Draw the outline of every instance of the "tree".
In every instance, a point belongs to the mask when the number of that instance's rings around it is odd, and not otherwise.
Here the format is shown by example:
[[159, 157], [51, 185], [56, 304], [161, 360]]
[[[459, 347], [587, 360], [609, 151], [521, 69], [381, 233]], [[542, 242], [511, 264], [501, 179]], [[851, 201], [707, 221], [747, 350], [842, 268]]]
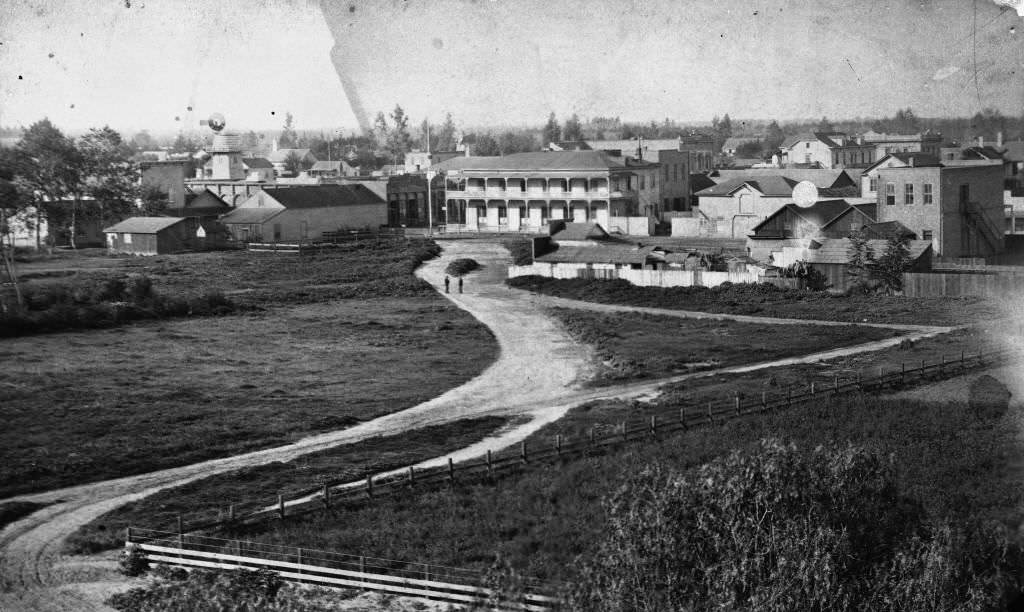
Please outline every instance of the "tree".
[[776, 120], [772, 120], [767, 127], [764, 142], [764, 149], [769, 152], [774, 152], [779, 148], [785, 139], [785, 135]]
[[870, 289], [871, 268], [874, 263], [873, 254], [866, 235], [862, 230], [857, 230], [850, 233], [848, 237], [850, 242], [847, 252], [847, 274], [851, 279], [851, 288], [855, 290], [865, 292]]
[[826, 116], [823, 116], [817, 125], [815, 131], [820, 132], [830, 133], [835, 131], [834, 125], [829, 120]]
[[301, 156], [294, 150], [289, 152], [284, 161], [284, 168], [286, 172], [293, 176], [299, 174], [303, 169], [303, 161]]
[[155, 146], [155, 142], [147, 130], [141, 130], [132, 137], [130, 143], [131, 147], [138, 151], [151, 150]]
[[526, 152], [536, 150], [536, 141], [532, 135], [524, 132], [505, 131], [498, 136], [497, 143], [500, 154], [505, 155], [512, 153]]
[[183, 132], [179, 132], [172, 145], [172, 152], [177, 153], [194, 153], [199, 149], [199, 145], [189, 136], [187, 137]]
[[558, 123], [555, 113], [551, 112], [543, 131], [543, 138], [545, 148], [549, 143], [562, 141], [561, 133], [561, 129]]
[[760, 139], [753, 141], [745, 142], [737, 146], [736, 151], [736, 156], [739, 157], [751, 158], [760, 157], [765, 147]]
[[686, 473], [658, 464], [644, 468], [604, 502], [608, 523], [597, 552], [583, 562], [581, 576], [569, 597], [569, 610], [593, 612], [635, 612], [661, 610], [727, 610], [780, 612], [811, 610], [900, 610], [907, 611], [1004, 609], [1007, 593], [1015, 593], [1020, 585], [1021, 547], [1006, 536], [1006, 529], [963, 520], [958, 526], [930, 521], [918, 504], [900, 495], [893, 462], [864, 448], [819, 446], [811, 452], [773, 440], [763, 440], [756, 449], [734, 452]]
[[500, 145], [494, 137], [488, 133], [484, 133], [475, 136], [474, 142], [472, 147], [471, 154], [478, 156], [496, 156], [501, 155]]
[[130, 162], [131, 150], [123, 141], [119, 133], [107, 126], [99, 129], [93, 128], [79, 140], [78, 147], [81, 156], [83, 184], [80, 189], [84, 195], [93, 198], [96, 206], [83, 210], [88, 216], [105, 224], [110, 221], [117, 221], [129, 215], [138, 193], [136, 182], [138, 169]]
[[283, 130], [279, 138], [278, 143], [280, 148], [295, 148], [298, 144], [298, 137], [294, 127], [294, 119], [290, 111], [286, 111], [285, 121], [283, 125]]
[[910, 107], [903, 109], [898, 109], [894, 119], [890, 124], [891, 130], [899, 134], [913, 134], [921, 131], [920, 123]]
[[169, 194], [155, 185], [150, 184], [146, 184], [141, 187], [139, 197], [141, 203], [140, 212], [145, 216], [161, 216], [165, 214], [169, 204]]
[[561, 139], [567, 141], [577, 141], [582, 139], [582, 127], [578, 115], [574, 112], [570, 118], [566, 120], [563, 129], [562, 127]]
[[877, 279], [885, 289], [887, 294], [893, 294], [903, 290], [903, 274], [909, 269], [912, 262], [906, 237], [891, 236], [887, 241], [886, 247], [881, 257], [877, 259], [871, 269], [873, 278]]
[[390, 115], [392, 122], [392, 127], [387, 139], [387, 150], [391, 159], [396, 163], [400, 163], [404, 158], [405, 153], [409, 151], [411, 140], [408, 130], [408, 119], [400, 105], [397, 105]]
[[[64, 202], [81, 182], [81, 164], [79, 152], [71, 139], [67, 137], [46, 118], [31, 125], [25, 132], [15, 149], [16, 174], [26, 193], [31, 193], [39, 216], [50, 224], [62, 217]], [[37, 247], [41, 245], [37, 231]]]
[[445, 121], [438, 131], [436, 145], [438, 151], [455, 151], [457, 146], [456, 135], [457, 131], [451, 113], [446, 113]]
[[376, 116], [374, 122], [372, 135], [375, 142], [377, 151], [384, 151], [387, 149], [388, 143], [389, 128], [386, 119], [385, 114], [381, 111], [379, 111]]

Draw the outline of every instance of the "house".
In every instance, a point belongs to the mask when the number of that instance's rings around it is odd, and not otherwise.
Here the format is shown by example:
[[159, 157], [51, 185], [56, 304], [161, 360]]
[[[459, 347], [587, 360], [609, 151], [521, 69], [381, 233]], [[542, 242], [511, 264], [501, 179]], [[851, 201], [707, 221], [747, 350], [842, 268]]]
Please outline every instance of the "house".
[[660, 211], [683, 211], [691, 209], [693, 188], [690, 183], [691, 174], [711, 170], [713, 162], [713, 140], [707, 140], [693, 136], [689, 140], [682, 137], [675, 139], [590, 140], [584, 142], [592, 149], [606, 152], [615, 157], [629, 156], [639, 160], [656, 163], [661, 166], [661, 174], [657, 180], [656, 191], [661, 203]]
[[[798, 261], [822, 274], [832, 290], [842, 291], [849, 287], [851, 280], [848, 270], [851, 245], [850, 238], [830, 238], [812, 242], [796, 256]], [[905, 242], [910, 262], [907, 272], [925, 272], [931, 269], [933, 253], [931, 240], [909, 240]], [[887, 251], [889, 240], [872, 239], [867, 241], [867, 249], [876, 260]], [[787, 258], [782, 257], [780, 263]]]
[[[318, 160], [311, 152], [308, 148], [289, 148], [273, 150], [268, 156], [268, 159], [272, 165], [277, 176], [290, 176], [302, 171], [307, 170], [313, 166]], [[288, 160], [294, 156], [297, 160], [299, 168], [290, 170], [287, 168]]]
[[757, 225], [788, 203], [794, 202], [794, 188], [801, 183], [809, 183], [815, 187], [818, 196], [825, 198], [856, 197], [858, 190], [852, 177], [844, 170], [768, 169], [731, 170], [720, 169], [712, 172], [712, 179], [720, 182], [697, 193], [698, 206], [694, 216], [689, 219], [673, 220], [672, 236], [702, 236], [722, 238], [743, 238]]
[[875, 223], [876, 204], [854, 204], [842, 199], [833, 200], [820, 200], [809, 206], [801, 206], [792, 203], [785, 205], [753, 228], [747, 238], [747, 249], [749, 256], [758, 261], [769, 262], [772, 254], [786, 247], [805, 245], [805, 239], [841, 238]]
[[550, 151], [513, 154], [501, 157], [455, 157], [430, 168], [445, 175], [445, 209], [466, 221], [456, 229], [472, 231], [546, 231], [549, 220], [571, 220], [575, 222], [596, 222], [607, 228], [613, 217], [637, 216], [638, 210], [636, 174], [623, 163], [602, 151]]
[[330, 178], [353, 177], [358, 176], [358, 170], [354, 168], [346, 162], [342, 160], [334, 160], [332, 161], [318, 161], [311, 166], [307, 172], [310, 177], [325, 178]]
[[150, 255], [167, 254], [200, 249], [205, 247], [205, 231], [197, 218], [181, 217], [132, 217], [103, 230], [106, 235], [108, 251], [112, 254]]
[[861, 135], [863, 142], [875, 146], [875, 160], [879, 159], [891, 153], [925, 153], [939, 157], [943, 138], [941, 134], [929, 131], [903, 135], [899, 134], [880, 133], [870, 130]]
[[[369, 186], [384, 185], [388, 210], [386, 223], [390, 227], [425, 227], [441, 224], [459, 226], [465, 223], [464, 215], [466, 211], [454, 207], [449, 211], [445, 206], [444, 177], [437, 175], [431, 179], [432, 190], [430, 203], [427, 197], [427, 177], [423, 174], [404, 174], [389, 177], [385, 180], [369, 181], [363, 183]], [[428, 218], [432, 214], [432, 222], [428, 222]]]
[[465, 155], [465, 152], [455, 151], [437, 151], [431, 152], [414, 150], [405, 154], [404, 169], [404, 173], [414, 173], [426, 171], [431, 165], [443, 162], [451, 158]]
[[933, 241], [935, 255], [947, 258], [981, 258], [1001, 254], [1005, 247], [1004, 233], [1005, 221], [1003, 183], [1003, 165], [1001, 161], [970, 160], [952, 160], [921, 164], [915, 155], [910, 157], [913, 163], [879, 167], [877, 173], [878, 222], [899, 221], [922, 239]]
[[874, 145], [865, 143], [861, 138], [854, 139], [841, 132], [815, 132], [788, 138], [781, 144], [782, 164], [815, 164], [822, 168], [864, 167], [874, 162], [876, 149]]
[[387, 223], [387, 206], [383, 198], [362, 184], [299, 186], [267, 188], [255, 194], [229, 213], [220, 218], [220, 222], [226, 226], [233, 239], [240, 242], [260, 241], [287, 242], [317, 240], [326, 232], [345, 230], [375, 230]]
[[242, 158], [242, 163], [245, 174], [245, 180], [250, 181], [265, 182], [272, 183], [275, 179], [275, 171], [273, 166], [268, 159], [260, 157], [251, 157], [249, 158]]
[[878, 173], [880, 168], [915, 166], [939, 166], [939, 158], [931, 154], [912, 152], [899, 152], [886, 154], [873, 164], [864, 169], [861, 175], [861, 183], [860, 187], [861, 197], [877, 199]]

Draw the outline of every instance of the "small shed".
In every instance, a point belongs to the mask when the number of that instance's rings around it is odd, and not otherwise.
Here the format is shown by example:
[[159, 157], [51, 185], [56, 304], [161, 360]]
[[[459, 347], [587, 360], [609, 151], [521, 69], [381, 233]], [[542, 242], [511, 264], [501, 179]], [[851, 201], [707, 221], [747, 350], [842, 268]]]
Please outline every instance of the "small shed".
[[197, 218], [165, 217], [132, 217], [105, 229], [108, 251], [113, 254], [154, 255], [172, 253], [196, 249], [200, 244], [200, 239], [205, 237]]

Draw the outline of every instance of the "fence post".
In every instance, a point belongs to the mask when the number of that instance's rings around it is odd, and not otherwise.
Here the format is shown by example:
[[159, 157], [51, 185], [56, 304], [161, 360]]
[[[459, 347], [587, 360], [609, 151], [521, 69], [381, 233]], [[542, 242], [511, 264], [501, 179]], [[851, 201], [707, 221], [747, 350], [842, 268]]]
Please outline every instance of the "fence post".
[[361, 574], [365, 573], [365, 557], [360, 555], [359, 560], [359, 571]]
[[555, 442], [556, 454], [560, 459], [561, 457], [562, 446], [561, 441], [561, 434], [556, 434]]
[[812, 398], [815, 396], [815, 383], [813, 380], [810, 384], [810, 394]]
[[767, 396], [765, 391], [762, 391], [761, 396], [761, 401], [762, 411], [766, 411], [767, 409]]
[[408, 482], [410, 489], [414, 488], [415, 482], [414, 470], [414, 466], [409, 466], [408, 471]]
[[372, 499], [373, 495], [373, 488], [372, 475], [366, 477], [366, 491], [368, 498]]
[[525, 440], [521, 442], [521, 463], [526, 464], [528, 460], [527, 455], [527, 449], [526, 442]]
[[834, 392], [837, 396], [839, 392], [839, 376], [835, 374], [834, 379]]
[[963, 367], [965, 360], [965, 353], [962, 349], [961, 353], [961, 357], [960, 359], [961, 365], [961, 367]]
[[302, 571], [302, 551], [301, 547], [297, 547], [297, 573], [301, 575]]
[[901, 362], [901, 385], [905, 384], [906, 373], [906, 369], [905, 362]]
[[182, 517], [180, 513], [177, 516], [178, 545], [179, 551], [179, 560], [182, 556], [180, 550], [184, 548], [184, 534]]
[[734, 399], [735, 415], [739, 416], [741, 412], [741, 400], [738, 392]]
[[943, 376], [943, 372], [945, 363], [945, 356], [943, 355], [940, 362], [939, 369], [939, 377]]
[[455, 478], [455, 474], [453, 460], [450, 456], [448, 459], [448, 465], [449, 479], [451, 484], [454, 484]]
[[493, 474], [492, 451], [488, 448], [486, 457], [487, 465], [487, 473], [489, 478], [494, 476]]
[[793, 404], [792, 399], [792, 388], [788, 386], [787, 391], [787, 408], [791, 408]]
[[862, 384], [863, 378], [861, 369], [857, 369], [857, 384], [858, 390], [862, 390], [863, 388]]
[[281, 519], [285, 518], [285, 507], [283, 497], [283, 495], [279, 493], [278, 496], [278, 512]]
[[628, 441], [628, 434], [627, 423], [625, 420], [621, 422], [622, 434], [622, 440], [624, 443]]
[[132, 529], [129, 525], [126, 529], [126, 541], [127, 543], [131, 543], [132, 539]]
[[686, 424], [685, 411], [683, 407], [679, 407], [679, 420], [681, 427], [682, 431], [686, 431]]
[[650, 420], [650, 432], [653, 437], [657, 437], [657, 424], [656, 415], [651, 415]]

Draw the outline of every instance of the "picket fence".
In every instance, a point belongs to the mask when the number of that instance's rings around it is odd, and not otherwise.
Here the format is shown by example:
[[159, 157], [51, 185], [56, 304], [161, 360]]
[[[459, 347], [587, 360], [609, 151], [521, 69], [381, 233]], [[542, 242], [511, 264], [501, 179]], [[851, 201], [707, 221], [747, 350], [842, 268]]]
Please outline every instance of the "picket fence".
[[437, 601], [463, 605], [482, 603], [498, 603], [500, 609], [543, 612], [556, 608], [561, 585], [526, 579], [515, 585], [516, 589], [524, 591], [512, 600], [495, 601], [511, 595], [488, 587], [488, 577], [484, 572], [436, 565], [361, 556], [311, 549], [128, 527], [126, 539], [126, 551], [143, 555], [148, 562], [200, 569], [255, 570], [264, 569], [276, 572], [283, 580], [336, 588], [351, 588], [403, 596], [422, 597]]
[[763, 279], [755, 272], [723, 272], [696, 270], [643, 270], [591, 267], [584, 264], [573, 265], [535, 262], [525, 266], [508, 266], [508, 278], [534, 275], [559, 279], [613, 280], [618, 279], [625, 280], [636, 286], [663, 287], [687, 287], [694, 286], [715, 287], [727, 282], [734, 283], [757, 283]]

